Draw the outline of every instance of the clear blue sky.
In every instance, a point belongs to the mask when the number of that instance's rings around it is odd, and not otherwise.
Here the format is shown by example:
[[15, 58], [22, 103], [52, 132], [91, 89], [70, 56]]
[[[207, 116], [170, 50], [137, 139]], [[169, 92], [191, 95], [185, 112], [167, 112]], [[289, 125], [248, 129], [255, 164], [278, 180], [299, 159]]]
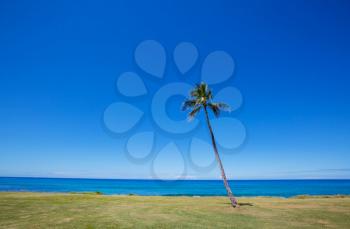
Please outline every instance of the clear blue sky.
[[[222, 158], [229, 177], [242, 179], [287, 178], [350, 178], [350, 5], [349, 1], [213, 1], [209, 2], [201, 1], [147, 1], [62, 1], [0, 1], [0, 176], [89, 177], [112, 178], [150, 178], [152, 173], [150, 169], [151, 159], [144, 164], [131, 161], [125, 156], [124, 137], [111, 136], [105, 129], [101, 120], [105, 109], [114, 101], [125, 101], [116, 90], [115, 83], [118, 76], [125, 71], [133, 71], [143, 76], [133, 57], [135, 48], [141, 41], [150, 39], [159, 41], [166, 49], [169, 61], [165, 73], [175, 78], [179, 75], [171, 60], [172, 52], [178, 43], [184, 41], [192, 42], [198, 48], [200, 62], [209, 53], [216, 50], [225, 50], [234, 57], [236, 65], [234, 77], [221, 86], [236, 86], [241, 92], [244, 99], [243, 107], [229, 115], [243, 122], [247, 130], [246, 142], [240, 150], [232, 154], [223, 154]], [[188, 171], [188, 176], [194, 178], [218, 178], [217, 169], [210, 171]], [[161, 169], [177, 168], [173, 158], [162, 158]], [[151, 88], [167, 85], [169, 79], [152, 81]], [[176, 114], [177, 100], [171, 109], [175, 119], [184, 117], [183, 113]], [[137, 101], [147, 116], [150, 111], [141, 101]], [[200, 67], [199, 62], [191, 74], [195, 75]]]

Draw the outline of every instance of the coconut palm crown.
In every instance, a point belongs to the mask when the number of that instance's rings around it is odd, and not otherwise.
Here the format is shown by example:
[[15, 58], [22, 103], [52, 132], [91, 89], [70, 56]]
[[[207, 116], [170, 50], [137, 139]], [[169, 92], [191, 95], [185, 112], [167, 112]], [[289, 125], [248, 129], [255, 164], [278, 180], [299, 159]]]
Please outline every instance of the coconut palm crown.
[[229, 198], [232, 206], [235, 207], [239, 206], [237, 201], [233, 195], [228, 183], [225, 173], [218, 151], [212, 127], [211, 126], [208, 113], [209, 108], [217, 118], [221, 111], [229, 111], [230, 107], [226, 104], [222, 102], [213, 102], [213, 95], [207, 84], [202, 82], [202, 83], [196, 85], [190, 93], [190, 98], [186, 99], [183, 104], [182, 108], [185, 112], [185, 110], [190, 110], [188, 116], [191, 121], [203, 108], [205, 114], [206, 120], [207, 125], [209, 130], [214, 151], [216, 159], [219, 165], [221, 171], [221, 175]]
[[189, 116], [190, 119], [193, 119], [202, 108], [210, 108], [216, 117], [218, 117], [219, 116], [221, 111], [230, 111], [230, 106], [222, 102], [214, 102], [212, 101], [213, 97], [212, 92], [206, 83], [200, 83], [195, 86], [195, 87], [190, 93], [191, 98], [187, 99], [183, 104], [182, 109], [185, 110], [191, 109]]

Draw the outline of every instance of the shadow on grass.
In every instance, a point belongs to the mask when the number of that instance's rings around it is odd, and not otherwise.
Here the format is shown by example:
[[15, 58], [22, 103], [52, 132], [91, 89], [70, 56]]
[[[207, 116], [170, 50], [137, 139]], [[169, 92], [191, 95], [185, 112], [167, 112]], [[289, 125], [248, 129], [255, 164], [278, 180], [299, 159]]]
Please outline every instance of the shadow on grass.
[[[247, 206], [254, 206], [252, 203], [240, 202], [238, 203], [240, 207]], [[231, 203], [225, 203], [226, 205], [230, 205], [231, 207]]]
[[249, 203], [239, 202], [239, 205], [242, 206], [255, 206], [251, 203]]

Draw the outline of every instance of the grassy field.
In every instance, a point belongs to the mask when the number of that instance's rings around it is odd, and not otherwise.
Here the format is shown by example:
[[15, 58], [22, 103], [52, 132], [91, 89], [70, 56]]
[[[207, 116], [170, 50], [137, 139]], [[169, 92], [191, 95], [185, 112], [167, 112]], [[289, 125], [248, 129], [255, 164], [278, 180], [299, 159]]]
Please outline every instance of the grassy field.
[[226, 198], [222, 197], [156, 197], [134, 196], [108, 196], [92, 194], [58, 194], [36, 193], [0, 193], [0, 228], [133, 228], [350, 228], [350, 197], [319, 197], [279, 198], [260, 197], [250, 198], [238, 198], [242, 206], [238, 209], [233, 209]]

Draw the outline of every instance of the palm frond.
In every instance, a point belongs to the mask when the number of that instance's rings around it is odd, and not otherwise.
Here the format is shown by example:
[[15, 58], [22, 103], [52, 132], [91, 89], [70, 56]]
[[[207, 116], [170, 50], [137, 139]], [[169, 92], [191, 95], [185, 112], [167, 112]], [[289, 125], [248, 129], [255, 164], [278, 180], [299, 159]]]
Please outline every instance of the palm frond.
[[216, 117], [218, 117], [220, 114], [220, 109], [218, 104], [214, 103], [209, 103], [207, 104], [210, 109], [211, 109], [215, 116]]
[[213, 102], [211, 102], [207, 104], [209, 108], [213, 111], [214, 114], [217, 118], [220, 115], [221, 111], [230, 111], [230, 106], [226, 104], [221, 102], [215, 103]]
[[191, 97], [196, 97], [200, 96], [200, 93], [198, 84], [197, 84], [194, 89], [190, 92]]
[[188, 115], [189, 120], [192, 120], [197, 114], [200, 110], [202, 106], [196, 106]]
[[206, 97], [207, 96], [207, 92], [208, 88], [207, 84], [203, 83], [200, 84], [200, 89], [201, 95], [202, 97]]
[[207, 100], [209, 100], [213, 99], [212, 91], [210, 89], [207, 93]]
[[195, 104], [197, 103], [196, 100], [192, 99], [189, 99], [185, 101], [182, 105], [182, 110], [184, 111], [188, 109], [192, 108], [197, 105]]
[[225, 111], [229, 111], [230, 112], [231, 111], [231, 107], [227, 104], [222, 102], [218, 102], [216, 103], [221, 110]]

